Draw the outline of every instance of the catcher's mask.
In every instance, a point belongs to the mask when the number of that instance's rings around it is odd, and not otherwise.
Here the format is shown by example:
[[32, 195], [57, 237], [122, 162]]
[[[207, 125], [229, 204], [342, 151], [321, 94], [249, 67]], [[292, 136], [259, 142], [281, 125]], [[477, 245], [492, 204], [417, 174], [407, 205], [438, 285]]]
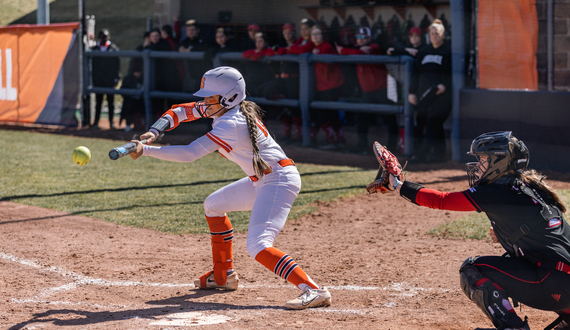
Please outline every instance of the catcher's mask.
[[202, 78], [200, 88], [194, 95], [197, 96], [204, 97], [220, 95], [218, 103], [226, 109], [230, 109], [241, 103], [246, 98], [246, 87], [244, 79], [240, 72], [234, 68], [226, 66], [222, 66], [210, 70], [205, 73]]
[[[466, 164], [467, 173], [470, 187], [488, 184], [492, 182], [505, 173], [511, 171], [515, 171], [522, 173], [527, 167], [529, 163], [529, 152], [524, 143], [513, 136], [511, 131], [505, 131], [501, 132], [493, 132], [483, 134], [473, 140], [470, 150], [467, 154], [475, 156], [479, 162], [472, 162]], [[481, 156], [488, 156], [487, 160], [483, 162], [480, 161]], [[482, 166], [476, 166], [480, 162]]]

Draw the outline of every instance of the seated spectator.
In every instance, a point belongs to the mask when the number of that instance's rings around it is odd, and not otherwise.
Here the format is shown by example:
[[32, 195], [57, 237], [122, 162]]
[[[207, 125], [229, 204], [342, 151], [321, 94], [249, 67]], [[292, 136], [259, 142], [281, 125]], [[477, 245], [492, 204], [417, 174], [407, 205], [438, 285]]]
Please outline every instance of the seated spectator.
[[244, 51], [250, 50], [256, 48], [256, 43], [255, 38], [256, 40], [256, 34], [260, 32], [260, 27], [256, 24], [249, 24], [247, 30], [248, 36], [243, 42], [241, 46], [241, 50]]
[[[390, 103], [387, 97], [387, 70], [385, 64], [374, 64], [358, 63], [356, 66], [359, 84], [362, 90], [361, 103], [371, 103], [386, 104]], [[367, 27], [361, 27], [357, 30], [356, 39], [356, 48], [348, 48], [337, 45], [337, 51], [343, 55], [382, 55], [383, 53], [378, 44], [371, 43], [371, 30]], [[368, 131], [369, 123], [373, 121], [374, 115], [369, 113], [357, 112], [355, 116], [358, 138], [357, 146], [351, 151], [362, 154], [367, 154], [371, 148], [368, 141]], [[398, 131], [397, 115], [393, 114], [387, 114], [381, 116], [387, 126], [388, 136], [387, 146], [389, 150], [397, 151]]]
[[255, 36], [255, 41], [256, 45], [255, 49], [248, 50], [242, 53], [242, 58], [251, 60], [246, 64], [246, 68], [244, 76], [248, 83], [248, 89], [251, 94], [255, 96], [263, 96], [262, 88], [264, 84], [275, 78], [275, 71], [267, 62], [257, 62], [262, 58], [266, 56], [271, 56], [275, 55], [275, 51], [271, 48], [269, 48], [265, 35], [262, 33], [257, 33]]
[[[342, 73], [341, 65], [337, 63], [325, 63], [315, 62], [315, 74], [316, 86], [315, 99], [322, 101], [337, 101], [344, 83], [344, 77]], [[317, 142], [317, 134], [319, 129], [322, 128], [325, 134], [326, 139], [326, 143], [319, 147], [323, 149], [334, 149], [344, 147], [345, 140], [340, 120], [336, 111], [318, 109], [313, 111], [311, 115], [312, 120], [314, 116], [311, 140], [315, 145]], [[316, 26], [310, 31], [311, 40], [314, 45], [312, 52], [315, 55], [338, 54], [332, 45], [324, 41], [322, 31]]]

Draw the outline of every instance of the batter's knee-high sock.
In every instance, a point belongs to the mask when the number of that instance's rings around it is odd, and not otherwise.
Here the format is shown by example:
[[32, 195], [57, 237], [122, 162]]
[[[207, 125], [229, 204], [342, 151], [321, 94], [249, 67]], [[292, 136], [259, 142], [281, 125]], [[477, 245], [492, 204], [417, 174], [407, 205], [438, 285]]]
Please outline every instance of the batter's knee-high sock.
[[227, 278], [227, 274], [233, 272], [233, 229], [230, 221], [227, 216], [219, 217], [212, 217], [206, 216], [211, 234], [214, 278], [217, 285], [225, 285]]
[[273, 247], [270, 247], [263, 250], [256, 255], [255, 260], [259, 262], [277, 275], [283, 278], [298, 287], [299, 289], [304, 290], [307, 286], [315, 289], [319, 289], [319, 287], [296, 263], [293, 258], [281, 251]]

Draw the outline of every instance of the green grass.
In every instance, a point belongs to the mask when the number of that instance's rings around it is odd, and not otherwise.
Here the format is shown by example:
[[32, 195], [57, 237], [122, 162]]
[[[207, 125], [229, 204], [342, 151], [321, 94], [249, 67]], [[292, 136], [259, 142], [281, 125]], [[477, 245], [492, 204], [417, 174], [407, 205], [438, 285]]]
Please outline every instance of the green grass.
[[[217, 153], [211, 154], [192, 163], [175, 163], [144, 156], [135, 162], [128, 156], [113, 162], [108, 157], [108, 150], [125, 142], [18, 131], [0, 130], [3, 142], [0, 152], [0, 199], [27, 205], [32, 205], [100, 219], [118, 224], [180, 234], [208, 232], [204, 216], [203, 201], [211, 192], [245, 176], [240, 167], [224, 159]], [[303, 189], [294, 204], [289, 218], [297, 218], [316, 209], [311, 203], [319, 200], [328, 201], [365, 192], [364, 188], [375, 175], [376, 170], [366, 170], [350, 167], [320, 166], [297, 164], [302, 177]], [[76, 165], [71, 158], [74, 148], [81, 145], [86, 146], [92, 153], [91, 161], [83, 166]], [[229, 215], [237, 232], [247, 231], [249, 212], [235, 212]]]
[[[491, 224], [487, 217], [484, 213], [479, 213], [473, 212], [459, 219], [438, 226], [428, 231], [428, 233], [442, 238], [465, 239], [490, 239], [489, 230]], [[570, 189], [558, 190], [557, 192], [566, 206], [570, 208]]]

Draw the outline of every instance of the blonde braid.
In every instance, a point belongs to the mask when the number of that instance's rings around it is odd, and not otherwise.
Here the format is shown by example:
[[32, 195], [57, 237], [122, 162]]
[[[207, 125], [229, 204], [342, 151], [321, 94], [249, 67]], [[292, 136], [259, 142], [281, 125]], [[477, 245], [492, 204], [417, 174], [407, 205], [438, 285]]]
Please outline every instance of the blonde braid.
[[271, 167], [259, 154], [259, 148], [257, 142], [257, 129], [256, 118], [260, 117], [263, 111], [258, 105], [252, 102], [248, 101], [242, 101], [240, 105], [240, 110], [246, 118], [248, 126], [248, 129], [253, 148], [253, 157], [252, 161], [254, 170], [258, 178], [261, 179], [264, 175], [267, 170], [272, 173]]

